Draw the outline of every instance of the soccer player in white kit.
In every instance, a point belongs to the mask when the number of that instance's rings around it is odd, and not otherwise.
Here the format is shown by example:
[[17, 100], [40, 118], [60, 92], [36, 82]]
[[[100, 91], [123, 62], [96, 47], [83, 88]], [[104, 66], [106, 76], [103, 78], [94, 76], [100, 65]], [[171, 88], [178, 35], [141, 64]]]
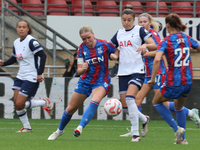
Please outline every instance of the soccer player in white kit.
[[110, 41], [113, 44], [120, 49], [119, 54], [119, 64], [117, 76], [119, 77], [119, 92], [123, 107], [123, 111], [127, 112], [127, 105], [128, 107], [128, 113], [130, 118], [131, 124], [131, 130], [133, 134], [132, 142], [137, 142], [141, 141], [138, 127], [139, 121], [139, 117], [143, 125], [142, 132], [146, 134], [148, 130], [147, 126], [149, 122], [149, 117], [144, 115], [138, 111], [137, 106], [135, 102], [135, 98], [142, 85], [144, 81], [145, 75], [145, 66], [142, 58], [142, 54], [146, 53], [146, 48], [153, 50], [156, 50], [157, 46], [151, 37], [151, 34], [142, 27], [134, 24], [135, 20], [135, 15], [132, 9], [126, 9], [122, 12], [121, 21], [124, 28], [117, 31], [117, 32]]
[[31, 132], [33, 131], [30, 125], [27, 115], [27, 110], [25, 109], [41, 106], [51, 115], [53, 108], [51, 105], [50, 99], [49, 98], [45, 98], [42, 100], [31, 100], [35, 95], [37, 91], [40, 82], [44, 81], [43, 75], [42, 74], [44, 70], [46, 59], [46, 55], [43, 50], [43, 49], [40, 44], [35, 38], [31, 36], [32, 30], [29, 23], [26, 21], [19, 21], [17, 24], [16, 29], [19, 36], [14, 42], [13, 50], [12, 55], [8, 60], [4, 62], [0, 59], [0, 66], [5, 66], [10, 65], [16, 62], [20, 63], [19, 64], [19, 70], [15, 80], [12, 88], [14, 91], [14, 101], [16, 112], [24, 127], [18, 131], [16, 132]]

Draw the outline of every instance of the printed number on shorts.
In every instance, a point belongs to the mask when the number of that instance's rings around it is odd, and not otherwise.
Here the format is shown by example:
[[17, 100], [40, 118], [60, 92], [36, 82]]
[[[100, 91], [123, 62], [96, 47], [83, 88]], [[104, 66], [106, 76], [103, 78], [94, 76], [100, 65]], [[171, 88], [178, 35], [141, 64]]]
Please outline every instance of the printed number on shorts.
[[[189, 58], [190, 54], [190, 49], [187, 47], [182, 48], [184, 49], [179, 48], [175, 49], [174, 54], [175, 52], [175, 56], [178, 56], [175, 61], [174, 64], [175, 67], [188, 66], [189, 66], [189, 62], [190, 62]], [[182, 60], [181, 60], [183, 56], [184, 53], [186, 55], [184, 59]]]
[[161, 75], [157, 75], [155, 79], [155, 83], [159, 86], [161, 85]]

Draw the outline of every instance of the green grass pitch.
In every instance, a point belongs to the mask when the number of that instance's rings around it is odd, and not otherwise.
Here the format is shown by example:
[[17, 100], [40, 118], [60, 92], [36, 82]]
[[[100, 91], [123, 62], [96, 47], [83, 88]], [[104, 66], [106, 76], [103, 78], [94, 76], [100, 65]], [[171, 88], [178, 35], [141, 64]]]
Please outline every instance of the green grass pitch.
[[[127, 132], [126, 128], [130, 128], [130, 121], [117, 121], [111, 120], [103, 121], [91, 120], [89, 124], [84, 128], [82, 133], [80, 137], [76, 138], [73, 136], [73, 132], [76, 127], [79, 124], [80, 120], [71, 120], [69, 124], [65, 127], [65, 134], [61, 136], [55, 141], [47, 141], [48, 136], [54, 132], [57, 128], [59, 124], [60, 120], [52, 119], [47, 120], [43, 119], [35, 120], [30, 118], [30, 122], [33, 129], [33, 133], [16, 133], [16, 131], [20, 129], [22, 125], [19, 119], [0, 119], [0, 150], [138, 150], [185, 150], [200, 149], [200, 128], [196, 128], [196, 125], [191, 121], [187, 121], [186, 138], [189, 144], [187, 145], [173, 145], [175, 137], [172, 129], [168, 125], [165, 121], [155, 121], [151, 120], [149, 124], [149, 131], [146, 137], [141, 137], [141, 142], [137, 143], [131, 142], [131, 137], [119, 137], [119, 135]], [[140, 125], [141, 128], [141, 122]]]

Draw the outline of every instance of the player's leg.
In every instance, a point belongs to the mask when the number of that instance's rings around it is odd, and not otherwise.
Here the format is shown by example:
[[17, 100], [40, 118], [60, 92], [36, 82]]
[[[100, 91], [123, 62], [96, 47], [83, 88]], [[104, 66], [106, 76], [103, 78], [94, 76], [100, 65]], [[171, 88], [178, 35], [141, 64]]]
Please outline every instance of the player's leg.
[[82, 134], [82, 129], [88, 124], [93, 117], [95, 113], [96, 112], [100, 102], [107, 93], [107, 88], [106, 88], [102, 86], [99, 86], [95, 88], [92, 91], [92, 102], [91, 100], [90, 104], [83, 114], [82, 118], [78, 126], [75, 130], [73, 134], [76, 137], [80, 136], [81, 132]]
[[25, 103], [27, 99], [28, 98], [20, 94], [19, 93], [20, 90], [16, 89], [14, 91], [15, 95], [14, 93], [14, 101], [16, 112], [19, 118], [23, 125], [23, 128], [16, 132], [32, 132], [32, 129], [29, 122], [27, 115], [27, 111], [28, 110], [24, 109]]
[[[148, 93], [151, 91], [152, 87], [151, 87], [147, 84], [143, 84], [141, 90], [137, 93], [136, 98], [136, 105], [139, 106], [143, 103], [142, 102]], [[143, 137], [147, 135], [146, 134], [148, 133], [148, 124], [150, 120], [149, 116], [146, 116], [144, 115], [140, 112], [138, 112], [138, 116], [140, 121], [142, 122], [141, 133], [141, 134]]]
[[20, 130], [17, 132], [32, 132], [32, 130], [29, 121], [28, 122], [27, 112], [25, 108], [25, 104], [27, 100], [35, 96], [35, 94], [38, 88], [38, 84], [33, 82], [21, 80], [17, 78], [16, 78], [14, 82], [14, 84], [12, 88], [14, 89], [14, 101], [17, 115], [18, 115], [24, 127]]
[[160, 114], [163, 119], [172, 127], [174, 131], [177, 136], [177, 141], [179, 141], [184, 133], [185, 132], [184, 128], [178, 127], [177, 123], [174, 120], [170, 111], [162, 102], [170, 100], [168, 99], [170, 98], [163, 97], [163, 96], [160, 91], [157, 91], [154, 97], [152, 102], [153, 104], [153, 105]]
[[[199, 110], [195, 108], [191, 109], [187, 108], [188, 107], [182, 106], [184, 107], [185, 115], [189, 117], [190, 117], [191, 120], [194, 121], [194, 124], [195, 122], [197, 129], [200, 125]], [[174, 102], [167, 102], [169, 101], [163, 103], [168, 107], [169, 110], [174, 111], [175, 111], [174, 104]]]
[[126, 102], [126, 93], [122, 93], [121, 95], [120, 93], [120, 100], [122, 104], [123, 112], [128, 115], [128, 108]]
[[[186, 117], [185, 113], [184, 108], [183, 106], [187, 98], [188, 97], [179, 97], [181, 98], [177, 98], [179, 99], [177, 100], [178, 99], [174, 100], [174, 105], [176, 114], [176, 118], [178, 126], [179, 126], [185, 129], [186, 125]], [[185, 141], [185, 135], [184, 133], [181, 140], [183, 141], [184, 139]], [[180, 143], [182, 141], [176, 141], [178, 142], [176, 143]]]
[[76, 113], [76, 111], [79, 107], [84, 101], [87, 97], [87, 95], [82, 94], [75, 92], [73, 92], [72, 96], [71, 96], [69, 104], [65, 110], [64, 109], [63, 115], [60, 122], [58, 129], [52, 134], [48, 137], [48, 140], [55, 140], [60, 136], [64, 134], [64, 129], [71, 119], [72, 116], [75, 111]]
[[133, 142], [137, 142], [141, 140], [140, 138], [138, 124], [139, 124], [139, 120], [138, 113], [139, 111], [135, 102], [135, 97], [137, 94], [139, 90], [137, 86], [133, 84], [130, 84], [128, 87], [128, 89], [126, 95], [126, 101], [128, 108], [129, 116], [132, 128], [133, 136], [132, 142], [133, 140]]
[[51, 102], [49, 98], [44, 98], [41, 100], [32, 100], [32, 99], [35, 95], [37, 91], [39, 86], [39, 82], [35, 83], [28, 81], [23, 81], [22, 90], [21, 90], [25, 96], [27, 92], [28, 91], [30, 91], [25, 89], [31, 89], [31, 91], [29, 93], [28, 99], [30, 99], [25, 102], [25, 109], [33, 108], [41, 106], [43, 106], [43, 109], [51, 116], [53, 112], [53, 108], [51, 104]]
[[[127, 116], [128, 114], [128, 108], [126, 102], [126, 93], [122, 93], [124, 94], [120, 94], [120, 100], [122, 104], [123, 111]], [[121, 137], [132, 137], [133, 136], [132, 127], [131, 125], [131, 130], [130, 130], [127, 128], [128, 133], [126, 133], [119, 136]]]

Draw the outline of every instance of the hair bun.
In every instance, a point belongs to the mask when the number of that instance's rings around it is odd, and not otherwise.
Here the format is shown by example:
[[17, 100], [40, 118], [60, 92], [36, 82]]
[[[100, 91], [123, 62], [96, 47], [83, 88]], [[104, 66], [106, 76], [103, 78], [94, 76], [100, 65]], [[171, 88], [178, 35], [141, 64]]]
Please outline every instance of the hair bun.
[[133, 8], [131, 4], [126, 4], [125, 9], [129, 9], [133, 10]]

